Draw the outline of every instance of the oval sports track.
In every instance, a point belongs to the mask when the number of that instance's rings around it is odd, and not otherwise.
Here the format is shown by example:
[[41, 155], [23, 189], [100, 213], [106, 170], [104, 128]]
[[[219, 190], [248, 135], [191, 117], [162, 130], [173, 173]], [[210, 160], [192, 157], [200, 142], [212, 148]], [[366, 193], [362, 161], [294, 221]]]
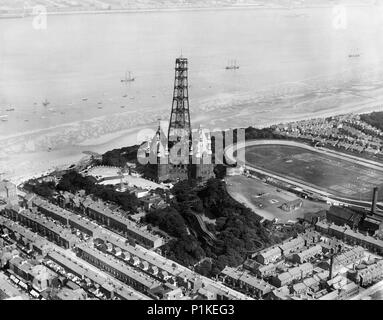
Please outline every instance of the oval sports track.
[[[371, 206], [372, 190], [374, 186], [383, 187], [383, 164], [324, 148], [316, 148], [299, 142], [283, 140], [252, 140], [236, 145], [232, 145], [226, 148], [225, 153], [226, 159], [233, 163], [235, 159], [232, 151], [245, 149], [246, 168], [305, 189], [323, 196], [331, 200], [367, 207]], [[383, 201], [382, 192], [378, 201]]]

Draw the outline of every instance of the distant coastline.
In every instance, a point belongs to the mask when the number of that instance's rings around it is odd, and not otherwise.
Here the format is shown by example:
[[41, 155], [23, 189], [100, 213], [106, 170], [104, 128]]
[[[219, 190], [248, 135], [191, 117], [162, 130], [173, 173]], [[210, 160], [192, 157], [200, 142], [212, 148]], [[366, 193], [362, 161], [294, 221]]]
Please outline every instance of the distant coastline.
[[[304, 9], [327, 8], [333, 7], [329, 3], [327, 4], [319, 5], [289, 6], [267, 5], [251, 4], [247, 4], [228, 6], [205, 6], [178, 7], [156, 8], [150, 8], [118, 9], [111, 9], [89, 10], [85, 9], [81, 10], [57, 11], [51, 11], [47, 10], [47, 16], [70, 15], [79, 15], [102, 14], [110, 14], [149, 13], [172, 12], [202, 11], [221, 10], [219, 11], [230, 10], [256, 9], [258, 10], [289, 10]], [[35, 16], [29, 12], [27, 13], [0, 13], [0, 19], [18, 19], [31, 17]], [[346, 7], [368, 7], [373, 6], [370, 4], [347, 4]]]

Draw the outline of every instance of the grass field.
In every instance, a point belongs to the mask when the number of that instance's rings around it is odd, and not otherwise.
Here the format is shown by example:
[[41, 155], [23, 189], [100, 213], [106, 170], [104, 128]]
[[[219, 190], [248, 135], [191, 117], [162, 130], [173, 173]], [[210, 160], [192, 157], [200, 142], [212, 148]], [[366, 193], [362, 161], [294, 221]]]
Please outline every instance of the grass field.
[[[319, 153], [294, 146], [276, 145], [259, 145], [257, 146], [251, 146], [246, 148], [246, 161], [250, 164], [263, 170], [314, 186], [319, 189], [329, 192], [337, 196], [342, 197], [359, 200], [371, 200], [372, 196], [372, 190], [374, 186], [383, 187], [383, 176], [381, 172], [356, 164]], [[381, 191], [379, 200], [382, 200], [383, 196]]]

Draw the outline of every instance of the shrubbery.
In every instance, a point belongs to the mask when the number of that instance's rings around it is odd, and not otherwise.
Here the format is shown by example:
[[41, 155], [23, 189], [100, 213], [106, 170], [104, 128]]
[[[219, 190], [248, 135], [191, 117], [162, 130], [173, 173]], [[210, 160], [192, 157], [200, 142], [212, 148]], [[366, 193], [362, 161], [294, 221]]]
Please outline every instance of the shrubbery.
[[[202, 269], [205, 275], [214, 275], [220, 272], [226, 265], [237, 266], [245, 260], [248, 254], [258, 248], [259, 243], [269, 244], [269, 238], [266, 230], [260, 223], [260, 217], [229, 196], [223, 181], [216, 179], [210, 179], [202, 189], [193, 181], [182, 181], [175, 185], [172, 192], [175, 196], [170, 208], [163, 210], [155, 210], [147, 215], [147, 221], [158, 226], [166, 232], [179, 239], [170, 242], [163, 248], [167, 252], [167, 256], [187, 266], [195, 264], [204, 257], [209, 257], [213, 261], [201, 264], [197, 269]], [[205, 241], [195, 228], [193, 228], [195, 220], [194, 214], [203, 214], [216, 220], [216, 225], [208, 229], [216, 232], [217, 240], [212, 244]]]
[[66, 191], [74, 193], [80, 190], [85, 190], [86, 194], [90, 194], [95, 196], [105, 201], [110, 201], [115, 203], [121, 206], [123, 210], [130, 211], [136, 211], [139, 204], [137, 197], [135, 195], [128, 192], [119, 192], [114, 189], [114, 186], [108, 186], [100, 185], [96, 184], [96, 179], [92, 177], [84, 177], [76, 171], [70, 171], [63, 175], [57, 187], [58, 190]]

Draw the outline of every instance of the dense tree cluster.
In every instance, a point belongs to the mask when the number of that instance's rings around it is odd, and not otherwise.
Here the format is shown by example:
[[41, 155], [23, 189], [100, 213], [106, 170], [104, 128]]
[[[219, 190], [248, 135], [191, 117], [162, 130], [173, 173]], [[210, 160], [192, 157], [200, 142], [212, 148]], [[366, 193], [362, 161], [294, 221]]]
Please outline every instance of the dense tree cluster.
[[34, 193], [39, 195], [45, 198], [51, 198], [55, 192], [55, 183], [52, 181], [46, 182], [44, 181], [40, 182], [37, 180], [31, 180], [24, 184], [24, 189], [32, 193]]
[[[244, 206], [233, 199], [226, 191], [224, 183], [218, 179], [211, 179], [202, 188], [194, 181], [182, 181], [175, 185], [172, 191], [174, 198], [170, 208], [162, 210], [156, 210], [147, 215], [147, 221], [156, 225], [171, 235], [176, 236], [177, 240], [172, 241], [164, 247], [168, 257], [188, 266], [195, 264], [204, 257], [210, 257], [212, 262], [205, 262], [198, 265], [197, 269], [207, 275], [214, 275], [218, 273], [227, 265], [236, 266], [242, 263], [248, 254], [258, 249], [263, 245], [270, 244], [267, 231], [260, 223], [260, 217]], [[216, 234], [217, 241], [207, 241], [197, 227], [195, 214], [204, 214], [212, 219], [216, 219], [216, 225], [211, 225], [207, 228]]]
[[273, 128], [265, 128], [259, 129], [251, 127], [249, 127], [245, 129], [245, 140], [262, 139], [286, 139], [286, 137], [275, 132]]
[[180, 239], [170, 241], [166, 246], [165, 250], [166, 254], [166, 257], [178, 262], [188, 267], [192, 266], [206, 256], [205, 252], [198, 240], [193, 235], [185, 234]]
[[123, 210], [130, 211], [136, 211], [139, 204], [137, 197], [135, 195], [128, 192], [119, 192], [114, 189], [114, 186], [108, 186], [100, 185], [96, 184], [96, 179], [92, 177], [84, 177], [76, 171], [72, 170], [63, 175], [57, 187], [58, 190], [66, 191], [74, 193], [80, 190], [85, 190], [86, 194], [92, 195], [105, 201], [110, 201], [115, 203], [121, 206]]
[[134, 146], [126, 147], [120, 149], [116, 149], [109, 151], [102, 155], [102, 164], [105, 165], [111, 166], [124, 167], [125, 166], [127, 162], [136, 163], [137, 161], [137, 153], [139, 148], [139, 144]]
[[362, 114], [360, 117], [361, 120], [369, 124], [374, 127], [383, 131], [383, 112], [373, 112], [369, 114]]
[[147, 222], [157, 226], [161, 229], [165, 231], [170, 235], [175, 237], [180, 238], [187, 233], [187, 227], [184, 219], [178, 211], [172, 207], [167, 207], [167, 208], [149, 212], [146, 216], [146, 220]]

